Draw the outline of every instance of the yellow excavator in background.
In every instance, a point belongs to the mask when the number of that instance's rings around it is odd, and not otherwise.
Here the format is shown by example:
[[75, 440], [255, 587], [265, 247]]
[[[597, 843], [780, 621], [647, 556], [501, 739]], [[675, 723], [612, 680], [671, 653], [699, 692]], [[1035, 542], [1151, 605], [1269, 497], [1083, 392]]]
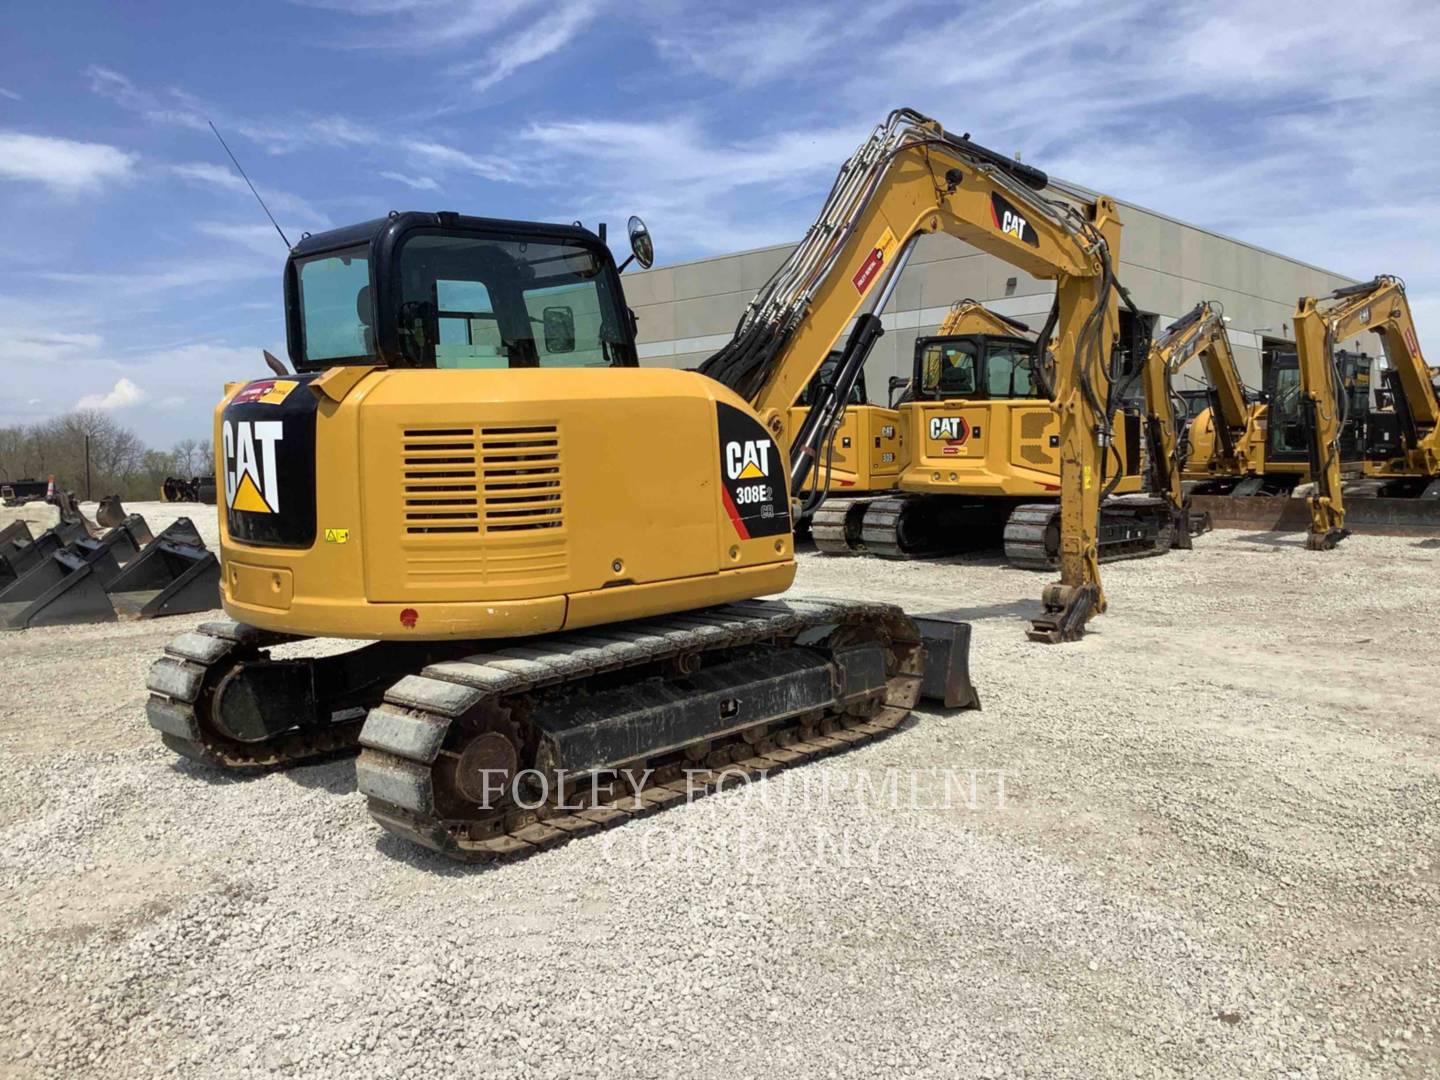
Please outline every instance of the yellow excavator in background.
[[1329, 550], [1350, 533], [1341, 466], [1340, 438], [1350, 400], [1337, 359], [1336, 344], [1368, 330], [1381, 338], [1388, 366], [1386, 375], [1394, 402], [1394, 426], [1398, 439], [1393, 452], [1361, 469], [1366, 476], [1382, 481], [1376, 498], [1354, 498], [1349, 504], [1371, 530], [1425, 531], [1440, 528], [1440, 403], [1422, 354], [1403, 282], [1399, 278], [1381, 275], [1367, 282], [1337, 290], [1326, 298], [1301, 297], [1294, 318], [1300, 377], [1302, 412], [1315, 491], [1306, 498], [1311, 520], [1306, 545], [1313, 550]]
[[[890, 387], [892, 399], [888, 409], [851, 400], [844, 413], [839, 427], [826, 452], [826, 464], [811, 479], [801, 519], [807, 519], [816, 548], [824, 554], [859, 554], [865, 551], [861, 532], [865, 511], [874, 497], [896, 490], [899, 477], [908, 463], [902, 414], [896, 406], [913, 399], [924, 355], [932, 368], [939, 364], [941, 350], [964, 351], [987, 358], [991, 352], [1007, 355], [1027, 370], [1034, 337], [1025, 323], [994, 313], [977, 301], [966, 298], [953, 303], [935, 334], [916, 340], [916, 372], [909, 378], [893, 378]], [[792, 428], [804, 414], [799, 408], [792, 415]], [[1021, 393], [1029, 384], [1022, 371]], [[1053, 415], [1045, 401], [1047, 415]]]
[[[1114, 477], [1110, 358], [1121, 295], [1113, 264], [1121, 227], [1110, 199], [1052, 195], [1045, 175], [899, 109], [846, 161], [814, 226], [747, 308], [731, 341], [697, 372], [640, 369], [618, 270], [601, 237], [580, 227], [408, 212], [303, 238], [292, 250], [284, 272], [288, 345], [297, 374], [229, 385], [214, 418], [221, 489], [222, 602], [230, 618], [178, 636], [150, 669], [147, 717], [176, 752], [227, 768], [270, 767], [361, 746], [356, 781], [385, 830], [461, 859], [524, 853], [685, 797], [685, 787], [725, 781], [707, 770], [778, 768], [879, 734], [901, 722], [935, 672], [915, 621], [892, 605], [862, 601], [754, 601], [786, 590], [795, 574], [789, 493], [803, 490], [881, 325], [878, 316], [921, 234], [943, 231], [1058, 286], [1052, 318], [1062, 497], [1061, 581], [1047, 587], [1029, 635], [1044, 642], [1074, 639], [1105, 606], [1096, 551], [1100, 495]], [[789, 410], [852, 319], [830, 401], [812, 408], [798, 431], [788, 430]], [[324, 657], [273, 656], [272, 647], [311, 637], [361, 638], [370, 644]], [[598, 803], [594, 778], [621, 769], [629, 792]], [[631, 249], [648, 264], [649, 234], [632, 218]]]
[[[864, 378], [857, 378], [822, 458], [806, 480], [795, 516], [796, 535], [811, 528], [815, 506], [892, 488], [905, 459], [903, 434], [899, 427], [899, 414], [894, 408], [869, 403]], [[825, 401], [833, 392], [832, 381], [842, 352], [834, 349], [795, 406], [789, 412], [787, 427], [791, 432], [800, 429], [813, 404]]]
[[[1266, 355], [1265, 401], [1249, 401], [1220, 334], [1212, 335], [1214, 350], [1205, 354], [1212, 405], [1191, 423], [1183, 479], [1192, 486], [1192, 503], [1222, 527], [1307, 531], [1307, 546], [1322, 550], [1333, 546], [1349, 532], [1440, 537], [1440, 435], [1436, 434], [1437, 398], [1433, 375], [1423, 358], [1402, 282], [1383, 276], [1318, 299], [1302, 297], [1295, 317], [1296, 351]], [[1384, 390], [1394, 404], [1384, 409], [1370, 406], [1372, 357], [1333, 346], [1368, 329], [1380, 335], [1387, 361]], [[1303, 499], [1289, 497], [1306, 480], [1316, 483], [1316, 491]]]
[[[816, 546], [830, 554], [871, 554], [893, 559], [932, 557], [1003, 545], [1010, 564], [1027, 569], [1053, 569], [1061, 560], [1059, 418], [1049, 398], [1049, 357], [1026, 327], [988, 313], [984, 334], [961, 335], [942, 333], [916, 341], [914, 374], [898, 412], [910, 455], [894, 492], [820, 508], [815, 519]], [[1113, 470], [1102, 506], [1098, 548], [1101, 561], [1161, 554], [1173, 546], [1190, 547], [1191, 526], [1173, 468], [1151, 477], [1156, 496], [1143, 496], [1142, 441], [1158, 435], [1161, 426], [1143, 432], [1139, 415], [1116, 408], [1111, 418]], [[1168, 395], [1157, 408], [1169, 418], [1164, 425], [1163, 447], [1150, 458], [1174, 461], [1175, 431]], [[1142, 357], [1150, 358], [1149, 342], [1139, 345]], [[1143, 382], [1148, 394], [1158, 383]]]
[[1180, 450], [1182, 480], [1204, 486], [1213, 482], [1235, 483], [1263, 474], [1265, 442], [1265, 405], [1253, 401], [1245, 388], [1225, 326], [1224, 310], [1217, 302], [1201, 301], [1193, 310], [1167, 328], [1155, 347], [1167, 356], [1165, 363], [1171, 377], [1198, 358], [1205, 374], [1207, 406], [1195, 415], [1186, 427]]

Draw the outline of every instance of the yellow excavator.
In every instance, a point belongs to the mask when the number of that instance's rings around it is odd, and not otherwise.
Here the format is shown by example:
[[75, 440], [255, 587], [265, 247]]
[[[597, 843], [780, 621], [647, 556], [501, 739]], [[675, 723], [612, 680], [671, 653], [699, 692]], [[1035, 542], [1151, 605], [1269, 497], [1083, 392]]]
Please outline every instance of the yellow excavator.
[[[1352, 529], [1366, 533], [1423, 536], [1440, 536], [1440, 470], [1437, 466], [1436, 395], [1433, 377], [1421, 354], [1403, 284], [1394, 277], [1379, 277], [1318, 299], [1302, 297], [1295, 316], [1297, 342], [1293, 352], [1273, 352], [1266, 357], [1264, 400], [1252, 400], [1245, 392], [1221, 330], [1212, 316], [1194, 326], [1210, 387], [1210, 408], [1199, 413], [1189, 428], [1183, 478], [1191, 487], [1193, 505], [1223, 527], [1307, 531], [1307, 546], [1320, 550], [1332, 547]], [[1381, 410], [1370, 407], [1372, 357], [1334, 347], [1336, 343], [1368, 329], [1380, 335], [1387, 360], [1384, 389], [1394, 404]], [[1303, 499], [1289, 497], [1307, 479], [1317, 484], [1315, 492]]]
[[[866, 509], [876, 496], [896, 491], [900, 476], [908, 463], [904, 423], [897, 405], [914, 398], [919, 375], [891, 380], [891, 405], [887, 408], [853, 400], [846, 408], [837, 431], [826, 451], [825, 466], [817, 469], [808, 486], [807, 507], [811, 535], [819, 552], [832, 555], [865, 553], [862, 532]], [[933, 368], [940, 363], [941, 352], [965, 352], [988, 358], [991, 352], [1008, 357], [1021, 366], [1021, 388], [1024, 393], [1033, 336], [1026, 324], [991, 311], [982, 304], [969, 298], [954, 302], [934, 335], [918, 338], [915, 351], [917, 370], [923, 362]], [[805, 414], [797, 408], [793, 428]], [[1047, 415], [1053, 416], [1046, 401], [1043, 405]]]
[[[1049, 357], [1028, 327], [973, 308], [956, 312], [978, 324], [971, 334], [941, 333], [916, 341], [913, 378], [899, 407], [900, 427], [911, 451], [893, 492], [823, 506], [815, 515], [816, 546], [830, 554], [871, 554], [890, 559], [927, 558], [994, 546], [1002, 541], [1010, 564], [1029, 569], [1053, 569], [1060, 561], [1060, 419], [1049, 398]], [[1191, 523], [1173, 469], [1153, 474], [1154, 496], [1143, 496], [1142, 439], [1164, 436], [1164, 446], [1151, 454], [1152, 473], [1158, 461], [1174, 461], [1175, 429], [1168, 398], [1157, 407], [1169, 419], [1142, 432], [1141, 416], [1114, 406], [1111, 417], [1113, 474], [1107, 482], [1099, 529], [1100, 561], [1152, 555], [1191, 545]], [[1143, 342], [1140, 355], [1149, 357], [1149, 342]], [[1156, 383], [1143, 382], [1147, 395]]]
[[1168, 327], [1155, 346], [1165, 357], [1166, 368], [1172, 377], [1198, 358], [1205, 376], [1205, 407], [1198, 411], [1185, 428], [1181, 451], [1181, 479], [1204, 487], [1218, 481], [1230, 485], [1264, 473], [1265, 405], [1252, 400], [1244, 385], [1226, 329], [1222, 306], [1216, 301], [1200, 301], [1192, 311]]
[[[1329, 550], [1350, 533], [1349, 525], [1363, 524], [1368, 531], [1432, 534], [1440, 525], [1440, 407], [1430, 371], [1424, 360], [1402, 280], [1385, 275], [1335, 291], [1328, 298], [1301, 297], [1294, 318], [1300, 378], [1301, 409], [1315, 491], [1306, 499], [1310, 517], [1307, 545], [1312, 550]], [[1389, 425], [1395, 436], [1375, 459], [1362, 466], [1363, 475], [1377, 482], [1369, 487], [1377, 496], [1347, 499], [1343, 491], [1341, 435], [1351, 403], [1335, 344], [1369, 330], [1381, 339], [1387, 362], [1386, 380], [1394, 403]]]
[[[806, 480], [795, 518], [796, 531], [812, 528], [816, 507], [879, 491], [892, 489], [905, 460], [904, 441], [896, 409], [869, 403], [864, 378], [857, 378], [822, 458]], [[788, 412], [787, 429], [797, 431], [804, 423], [811, 407], [824, 402], [833, 394], [833, 378], [842, 352], [834, 349], [795, 406]]]
[[[911, 110], [896, 110], [845, 163], [815, 225], [746, 309], [731, 342], [696, 372], [640, 369], [618, 270], [602, 237], [582, 228], [429, 213], [403, 213], [301, 239], [284, 269], [288, 344], [295, 373], [229, 385], [214, 418], [221, 490], [222, 601], [229, 617], [177, 637], [150, 670], [147, 716], [175, 752], [227, 768], [269, 767], [358, 747], [357, 780], [376, 822], [397, 835], [464, 860], [526, 853], [724, 783], [723, 771], [776, 769], [882, 734], [906, 717], [928, 681], [956, 691], [954, 664], [937, 671], [917, 623], [893, 605], [863, 601], [754, 600], [785, 591], [795, 574], [789, 493], [802, 490], [875, 337], [882, 309], [920, 235], [941, 230], [1058, 286], [1052, 321], [1063, 507], [1060, 581], [1047, 587], [1030, 636], [1046, 641], [1073, 640], [1104, 607], [1096, 537], [1100, 494], [1113, 473], [1109, 357], [1120, 295], [1112, 261], [1121, 228], [1112, 201], [1052, 198], [1044, 173], [995, 153]], [[830, 403], [789, 432], [788, 411], [852, 319]], [[314, 637], [363, 639], [368, 645], [320, 657], [275, 656], [274, 646]], [[650, 235], [632, 218], [631, 247], [643, 265], [651, 259]], [[619, 769], [629, 785], [620, 797], [594, 781]]]

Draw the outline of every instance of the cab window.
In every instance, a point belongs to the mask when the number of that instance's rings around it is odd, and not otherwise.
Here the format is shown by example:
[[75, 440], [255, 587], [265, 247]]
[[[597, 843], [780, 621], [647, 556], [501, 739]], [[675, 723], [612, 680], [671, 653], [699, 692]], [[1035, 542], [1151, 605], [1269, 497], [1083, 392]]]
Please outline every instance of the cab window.
[[502, 235], [461, 235], [418, 232], [403, 240], [398, 257], [401, 300], [398, 334], [402, 355], [414, 366], [452, 368], [580, 367], [613, 366], [634, 361], [603, 255], [581, 244], [560, 240], [508, 238]]
[[993, 399], [1026, 398], [1036, 396], [1031, 387], [1030, 373], [1031, 353], [1029, 349], [1018, 345], [995, 345], [987, 353], [986, 368], [988, 396]]
[[977, 346], [975, 342], [964, 339], [952, 341], [935, 341], [926, 346], [922, 358], [922, 387], [928, 396], [953, 397], [973, 396], [976, 390]]
[[438, 334], [434, 351], [436, 366], [440, 368], [500, 368], [509, 366], [488, 292], [483, 283], [470, 281], [436, 280]]
[[375, 355], [368, 249], [363, 245], [351, 249], [297, 260], [297, 281], [304, 332], [304, 353], [307, 360], [313, 362], [365, 359]]

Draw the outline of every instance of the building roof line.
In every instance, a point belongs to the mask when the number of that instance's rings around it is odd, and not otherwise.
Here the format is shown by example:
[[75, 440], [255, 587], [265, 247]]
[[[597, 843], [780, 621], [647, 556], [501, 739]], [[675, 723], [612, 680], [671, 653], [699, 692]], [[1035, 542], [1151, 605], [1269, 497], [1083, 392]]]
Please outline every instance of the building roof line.
[[[1333, 277], [1346, 282], [1355, 283], [1358, 279], [1321, 267], [1305, 261], [1173, 216], [1115, 196], [1116, 203], [1122, 207], [1136, 210], [1178, 226], [1240, 246], [1270, 257], [1277, 258], [1302, 268]], [[797, 244], [797, 240], [656, 265], [649, 270], [636, 273], [652, 273], [659, 270], [669, 270], [718, 260], [793, 248]], [[1101, 194], [1085, 186], [1057, 178], [1055, 183], [1074, 192], [1092, 196]], [[1122, 262], [1127, 261], [1122, 254]]]

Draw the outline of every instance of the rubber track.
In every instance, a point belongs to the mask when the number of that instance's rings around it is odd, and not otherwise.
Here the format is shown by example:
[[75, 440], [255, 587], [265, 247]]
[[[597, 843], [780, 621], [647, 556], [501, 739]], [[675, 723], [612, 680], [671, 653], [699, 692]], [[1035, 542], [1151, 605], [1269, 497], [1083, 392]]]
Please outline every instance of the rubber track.
[[[430, 665], [419, 675], [402, 678], [371, 713], [360, 736], [362, 751], [357, 767], [358, 788], [368, 796], [371, 815], [388, 832], [465, 862], [523, 857], [568, 840], [648, 813], [754, 775], [774, 771], [875, 738], [901, 724], [919, 697], [924, 655], [916, 625], [894, 605], [865, 602], [800, 599], [783, 601], [752, 601], [546, 638], [458, 661]], [[810, 628], [846, 625], [883, 627], [901, 656], [878, 715], [862, 718], [832, 716], [828, 732], [805, 739], [781, 737], [763, 753], [736, 734], [719, 761], [713, 752], [703, 767], [680, 779], [655, 777], [655, 784], [574, 812], [542, 807], [536, 811], [515, 811], [492, 821], [496, 828], [476, 838], [467, 822], [448, 823], [435, 815], [433, 769], [452, 723], [481, 705], [610, 671], [651, 664], [681, 655], [791, 639]], [[627, 768], [644, 771], [645, 764], [630, 763]]]
[[912, 500], [902, 496], [876, 500], [867, 507], [863, 525], [863, 543], [866, 551], [879, 557], [892, 560], [922, 559], [944, 554], [940, 549], [931, 549], [907, 552], [901, 548], [898, 534], [900, 521], [907, 503]]
[[[1008, 563], [1018, 568], [1030, 570], [1057, 570], [1060, 562], [1058, 550], [1052, 551], [1047, 547], [1046, 536], [1049, 526], [1061, 513], [1059, 503], [1023, 504], [1012, 512], [1006, 524], [1004, 534], [1004, 549]], [[1101, 544], [1098, 562], [1105, 563], [1163, 555], [1170, 550], [1174, 539], [1174, 525], [1167, 513], [1161, 513], [1161, 530], [1155, 539], [1121, 544]], [[1156, 506], [1164, 506], [1157, 499]]]
[[850, 520], [853, 514], [864, 514], [872, 501], [866, 499], [829, 499], [811, 517], [811, 536], [818, 550], [823, 554], [844, 556], [864, 554], [867, 550], [863, 542], [852, 544]]
[[250, 745], [219, 737], [200, 722], [197, 714], [204, 704], [201, 699], [214, 687], [216, 674], [242, 659], [253, 658], [259, 650], [297, 639], [292, 636], [268, 632], [229, 619], [203, 623], [195, 630], [181, 634], [165, 646], [165, 656], [153, 663], [146, 683], [150, 693], [146, 709], [149, 723], [160, 732], [163, 743], [176, 753], [193, 760], [226, 768], [266, 769], [354, 751], [363, 718], [314, 731], [302, 731], [265, 744]]

